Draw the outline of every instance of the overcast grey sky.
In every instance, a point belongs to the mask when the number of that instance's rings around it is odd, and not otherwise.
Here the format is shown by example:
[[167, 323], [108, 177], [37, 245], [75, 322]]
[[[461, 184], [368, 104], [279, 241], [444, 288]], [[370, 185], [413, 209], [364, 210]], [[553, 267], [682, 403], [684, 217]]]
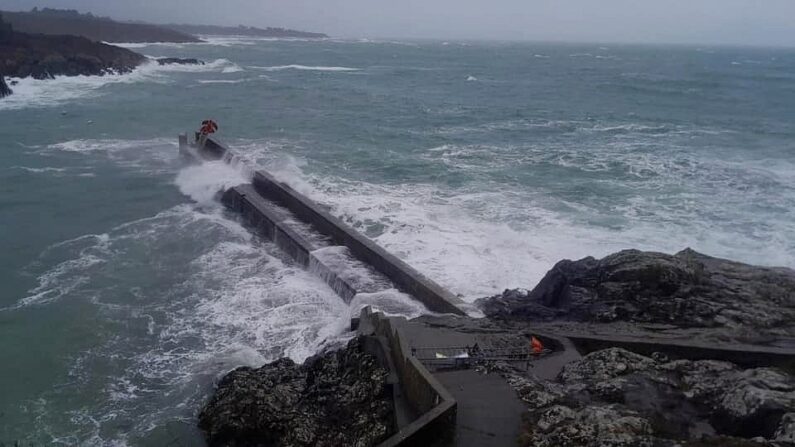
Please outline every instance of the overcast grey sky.
[[0, 0], [2, 9], [29, 9], [35, 6], [73, 8], [121, 19], [145, 20], [155, 22], [201, 23], [230, 25], [279, 26], [322, 32], [341, 37], [381, 37], [608, 42], [733, 44], [795, 46], [795, 0], [40, 0]]

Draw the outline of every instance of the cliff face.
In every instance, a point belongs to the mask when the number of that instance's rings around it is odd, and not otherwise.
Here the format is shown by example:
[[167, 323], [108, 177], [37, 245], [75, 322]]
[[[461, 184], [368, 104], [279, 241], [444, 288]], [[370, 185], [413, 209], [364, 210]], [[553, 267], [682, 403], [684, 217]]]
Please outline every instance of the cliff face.
[[45, 79], [60, 75], [74, 76], [79, 75], [101, 75], [113, 73], [127, 73], [145, 61], [145, 57], [129, 50], [91, 41], [87, 38], [76, 36], [55, 36], [35, 35], [16, 32], [8, 32], [0, 35], [0, 72], [8, 76], [21, 78], [31, 76], [37, 79]]
[[112, 42], [198, 42], [201, 40], [188, 34], [156, 25], [117, 22], [106, 18], [100, 18], [87, 14], [80, 14], [75, 11], [48, 10], [37, 12], [3, 12], [6, 22], [10, 23], [17, 32], [52, 35], [75, 35], [84, 37], [93, 41]]

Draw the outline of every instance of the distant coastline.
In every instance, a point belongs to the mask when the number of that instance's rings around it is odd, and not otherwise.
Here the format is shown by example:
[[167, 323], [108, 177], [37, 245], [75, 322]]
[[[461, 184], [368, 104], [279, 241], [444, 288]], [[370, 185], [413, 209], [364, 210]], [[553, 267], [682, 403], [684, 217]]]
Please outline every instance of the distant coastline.
[[162, 26], [169, 29], [183, 33], [194, 35], [226, 35], [249, 36], [279, 38], [300, 38], [317, 39], [328, 38], [329, 36], [323, 33], [308, 32], [290, 29], [269, 27], [265, 28], [249, 27], [241, 25], [236, 27], [232, 27], [208, 25], [168, 24]]
[[[19, 78], [51, 79], [57, 76], [98, 75], [128, 73], [148, 60], [145, 56], [110, 43], [197, 43], [204, 42], [196, 35], [236, 35], [277, 38], [294, 38], [315, 39], [328, 38], [326, 34], [279, 28], [233, 27], [180, 24], [158, 25], [146, 23], [122, 22], [72, 10], [44, 8], [35, 8], [27, 12], [10, 12], [0, 11], [0, 81], [0, 98], [12, 94], [12, 89], [4, 82], [4, 77]], [[164, 58], [157, 63], [202, 63], [170, 58]]]
[[45, 8], [41, 10], [35, 9], [29, 12], [0, 12], [4, 18], [17, 32], [33, 34], [81, 36], [96, 42], [120, 43], [125, 42], [143, 43], [164, 42], [182, 43], [201, 42], [198, 37], [167, 28], [149, 24], [120, 22], [107, 18], [94, 16], [90, 13], [82, 14], [74, 10], [61, 10]]
[[66, 10], [46, 8], [42, 9], [35, 8], [28, 12], [0, 12], [16, 31], [33, 34], [60, 35], [78, 35], [94, 41], [113, 43], [157, 43], [161, 42], [178, 43], [197, 43], [202, 41], [199, 35], [229, 35], [280, 38], [301, 38], [316, 39], [329, 38], [326, 34], [275, 27], [260, 28], [240, 25], [236, 27], [208, 25], [180, 24], [154, 24], [143, 22], [121, 22], [105, 17], [99, 17], [89, 13], [81, 13], [75, 10]]

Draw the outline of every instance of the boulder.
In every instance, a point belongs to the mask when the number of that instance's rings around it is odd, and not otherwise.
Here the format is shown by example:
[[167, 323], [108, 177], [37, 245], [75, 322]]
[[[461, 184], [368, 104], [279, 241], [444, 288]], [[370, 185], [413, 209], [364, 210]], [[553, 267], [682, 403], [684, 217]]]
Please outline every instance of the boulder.
[[589, 257], [577, 261], [563, 260], [556, 264], [532, 291], [507, 290], [501, 295], [480, 300], [478, 304], [489, 317], [538, 321], [564, 320], [584, 322], [606, 322], [625, 321], [643, 323], [661, 323], [684, 327], [758, 328], [763, 331], [773, 330], [790, 335], [795, 334], [795, 271], [785, 268], [758, 267], [711, 257], [687, 249], [674, 255], [634, 250], [621, 251], [599, 260]]
[[297, 365], [290, 359], [281, 359], [258, 368], [241, 367], [229, 373], [220, 381], [214, 394], [199, 415], [199, 426], [204, 430], [209, 446], [246, 446], [251, 445], [274, 446], [374, 446], [393, 433], [393, 410], [386, 384], [387, 372], [375, 358], [363, 352], [360, 339], [354, 339], [343, 349], [311, 358], [302, 365]]
[[787, 413], [782, 417], [774, 436], [774, 440], [782, 442], [786, 442], [790, 443], [795, 444], [795, 413]]
[[11, 95], [13, 92], [10, 87], [6, 84], [5, 78], [1, 73], [0, 76], [0, 98], [2, 98]]

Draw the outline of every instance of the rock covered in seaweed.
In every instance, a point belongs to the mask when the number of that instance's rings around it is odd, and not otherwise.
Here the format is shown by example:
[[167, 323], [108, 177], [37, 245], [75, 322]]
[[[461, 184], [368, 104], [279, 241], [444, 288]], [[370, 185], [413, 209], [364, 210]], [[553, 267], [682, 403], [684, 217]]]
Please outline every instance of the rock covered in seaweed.
[[477, 303], [491, 317], [540, 321], [548, 321], [557, 319], [586, 322], [605, 322], [624, 321], [644, 323], [664, 323], [684, 327], [754, 328], [786, 335], [795, 335], [795, 271], [789, 269], [759, 267], [707, 256], [688, 249], [674, 255], [634, 250], [621, 251], [599, 260], [589, 257], [577, 261], [563, 260], [556, 264], [532, 291], [508, 290], [501, 295], [481, 300]]
[[214, 395], [200, 413], [199, 422], [211, 446], [242, 446], [253, 445], [276, 446], [373, 446], [387, 438], [393, 431], [393, 412], [391, 400], [386, 390], [387, 371], [381, 367], [375, 358], [363, 352], [360, 339], [354, 339], [343, 349], [310, 358], [301, 366], [285, 358], [258, 368], [241, 367], [229, 373], [220, 381]]

